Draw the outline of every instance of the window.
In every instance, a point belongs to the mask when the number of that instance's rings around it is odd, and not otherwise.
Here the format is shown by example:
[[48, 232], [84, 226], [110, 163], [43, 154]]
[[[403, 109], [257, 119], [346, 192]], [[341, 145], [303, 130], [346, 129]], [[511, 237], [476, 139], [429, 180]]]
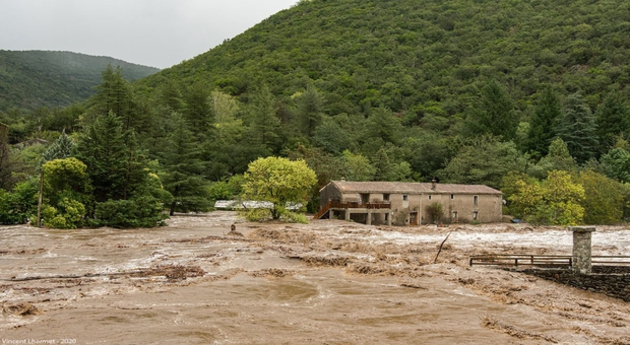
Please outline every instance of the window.
[[476, 211], [474, 211], [472, 216], [473, 220], [477, 220], [478, 218], [478, 212]]
[[450, 199], [454, 199], [454, 194], [451, 194], [450, 197]]
[[408, 195], [404, 194], [403, 197], [403, 201], [407, 201], [408, 199]]
[[390, 194], [383, 194], [383, 200], [385, 201], [389, 201], [390, 199]]
[[475, 206], [478, 205], [479, 197], [475, 195], [473, 198], [474, 204]]
[[428, 198], [430, 201], [432, 199], [432, 195], [429, 195]]
[[390, 214], [386, 213], [384, 215], [384, 220], [387, 221], [388, 221], [388, 217], [389, 215]]
[[457, 220], [457, 211], [453, 211], [452, 214], [452, 220], [455, 221]]

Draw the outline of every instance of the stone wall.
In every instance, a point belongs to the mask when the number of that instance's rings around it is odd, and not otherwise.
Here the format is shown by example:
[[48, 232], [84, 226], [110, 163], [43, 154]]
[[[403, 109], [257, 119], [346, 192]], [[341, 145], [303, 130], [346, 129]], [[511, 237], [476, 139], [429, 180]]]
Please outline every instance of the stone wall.
[[593, 292], [603, 293], [611, 297], [618, 298], [630, 303], [630, 267], [614, 266], [593, 266], [593, 274], [583, 274], [564, 269], [518, 269], [518, 271], [541, 278], [574, 287]]

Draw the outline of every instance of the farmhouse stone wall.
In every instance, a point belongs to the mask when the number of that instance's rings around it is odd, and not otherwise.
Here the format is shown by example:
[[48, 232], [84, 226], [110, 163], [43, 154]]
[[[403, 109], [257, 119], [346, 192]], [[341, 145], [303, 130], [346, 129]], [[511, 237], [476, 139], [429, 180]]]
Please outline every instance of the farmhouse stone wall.
[[609, 296], [630, 302], [630, 267], [612, 266], [593, 266], [592, 274], [583, 274], [564, 269], [519, 269], [518, 271], [551, 281], [593, 292], [603, 293]]

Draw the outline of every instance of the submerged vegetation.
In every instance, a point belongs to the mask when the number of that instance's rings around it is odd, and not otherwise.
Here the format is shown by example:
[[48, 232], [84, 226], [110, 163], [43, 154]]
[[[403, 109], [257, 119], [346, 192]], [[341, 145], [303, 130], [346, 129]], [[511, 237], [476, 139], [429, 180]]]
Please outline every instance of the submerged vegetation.
[[[332, 179], [403, 181], [429, 181], [436, 177], [442, 182], [484, 184], [503, 190], [507, 213], [533, 222], [554, 224], [615, 223], [630, 217], [630, 144], [626, 141], [630, 136], [630, 51], [630, 4], [617, 1], [517, 1], [427, 0], [335, 1], [302, 1], [204, 54], [132, 84], [125, 80], [121, 69], [106, 68], [96, 95], [85, 102], [62, 109], [37, 109], [26, 113], [8, 109], [0, 113], [0, 121], [10, 126], [4, 150], [11, 158], [0, 162], [0, 208], [21, 204], [16, 210], [28, 209], [40, 156], [46, 149], [39, 144], [26, 146], [33, 137], [54, 141], [64, 129], [77, 143], [74, 157], [84, 164], [89, 186], [86, 196], [46, 201], [61, 216], [81, 209], [72, 200], [85, 206], [85, 221], [120, 226], [145, 226], [115, 217], [148, 219], [150, 224], [159, 224], [158, 205], [173, 212], [206, 210], [217, 199], [228, 199], [244, 192], [251, 197], [246, 172], [251, 162], [270, 156], [305, 162], [315, 173], [316, 185], [308, 190], [310, 211], [317, 210], [317, 190]], [[2, 222], [22, 221], [25, 217], [0, 212]]]

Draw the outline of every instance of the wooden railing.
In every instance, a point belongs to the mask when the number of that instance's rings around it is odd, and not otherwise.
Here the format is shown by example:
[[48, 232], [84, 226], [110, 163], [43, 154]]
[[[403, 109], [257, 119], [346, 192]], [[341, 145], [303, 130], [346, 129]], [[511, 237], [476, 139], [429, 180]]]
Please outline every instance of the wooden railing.
[[313, 218], [314, 219], [319, 219], [328, 212], [331, 206], [332, 202], [329, 202], [329, 203], [325, 205], [317, 212]]
[[470, 266], [477, 265], [516, 266], [514, 267], [523, 266], [555, 267], [572, 267], [572, 256], [550, 255], [480, 255], [478, 256], [472, 256], [469, 262]]
[[354, 202], [349, 202], [331, 201], [322, 207], [315, 215], [312, 219], [318, 219], [325, 215], [331, 208], [337, 208], [348, 209], [353, 208], [376, 209], [391, 209], [391, 203], [387, 202], [370, 202], [366, 203]]
[[[523, 266], [554, 267], [572, 267], [572, 256], [562, 255], [480, 255], [471, 257], [469, 262], [470, 266], [479, 265], [516, 266], [514, 267]], [[591, 256], [591, 264], [599, 266], [630, 266], [630, 256]]]

